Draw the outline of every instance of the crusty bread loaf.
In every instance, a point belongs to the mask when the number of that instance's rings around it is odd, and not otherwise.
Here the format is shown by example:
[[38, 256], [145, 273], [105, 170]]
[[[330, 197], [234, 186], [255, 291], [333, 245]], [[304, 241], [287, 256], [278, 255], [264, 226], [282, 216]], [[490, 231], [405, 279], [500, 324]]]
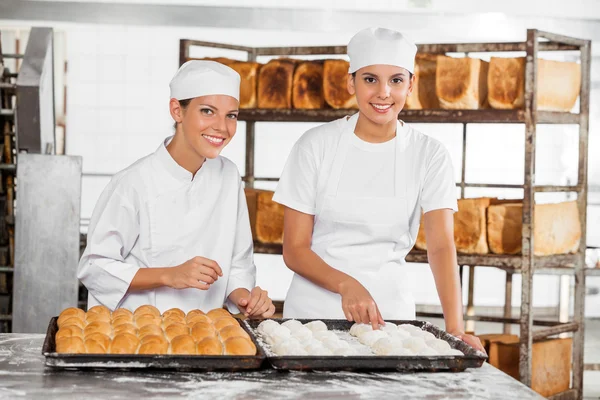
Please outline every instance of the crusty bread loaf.
[[415, 79], [413, 83], [413, 87], [412, 91], [406, 98], [404, 109], [411, 110], [416, 110], [423, 109], [419, 99], [419, 81], [420, 67], [415, 62], [414, 71]]
[[[580, 65], [574, 62], [563, 62], [550, 60], [538, 59], [537, 90], [537, 110], [569, 112], [574, 106], [580, 91], [581, 81], [581, 72]], [[488, 77], [488, 99], [491, 107], [499, 109], [513, 109], [524, 108], [524, 83], [526, 62], [524, 57], [514, 58], [505, 58], [491, 57], [490, 66]]]
[[[578, 249], [581, 236], [581, 231], [577, 203], [573, 201], [554, 204], [535, 204], [534, 219], [534, 255], [539, 256], [556, 254], [575, 253]], [[488, 241], [491, 252], [498, 254], [517, 254], [521, 252], [522, 238], [522, 204], [509, 204], [493, 205], [488, 208]]]
[[[489, 251], [487, 240], [486, 212], [491, 200], [490, 198], [471, 198], [467, 199], [458, 199], [458, 212], [454, 213], [454, 239], [457, 252], [467, 254], [487, 254]], [[427, 250], [425, 237], [424, 218], [422, 216], [415, 247], [422, 250]]]
[[446, 109], [477, 109], [486, 108], [487, 104], [487, 82], [488, 62], [479, 59], [469, 58], [455, 58], [443, 56], [437, 56], [436, 81], [436, 94], [439, 100], [441, 108]]
[[185, 335], [181, 335], [174, 337], [171, 341], [171, 348], [170, 354], [189, 355], [193, 355], [197, 354], [196, 343], [192, 336], [188, 334], [183, 334]]
[[179, 324], [172, 324], [165, 328], [164, 331], [167, 338], [170, 341], [175, 337], [182, 335], [189, 335], [190, 331], [190, 328], [186, 325], [178, 323]]
[[413, 91], [411, 95], [407, 97], [406, 109], [436, 109], [440, 108], [439, 101], [436, 92], [436, 83], [437, 55], [427, 54], [417, 54], [415, 61], [415, 81], [413, 85]]
[[224, 347], [221, 341], [215, 337], [208, 337], [199, 341], [197, 345], [197, 354], [202, 355], [222, 355]]
[[253, 342], [249, 339], [244, 337], [231, 337], [223, 342], [225, 355], [240, 355], [251, 356], [256, 354], [256, 347]]
[[223, 317], [223, 318], [215, 320], [213, 324], [218, 331], [219, 331], [228, 326], [239, 326], [238, 322], [234, 318], [228, 317]]
[[159, 310], [154, 306], [150, 305], [143, 305], [139, 307], [134, 311], [134, 317], [136, 317], [140, 315], [149, 314], [159, 317], [161, 316], [161, 314]]
[[325, 102], [334, 109], [354, 109], [358, 108], [355, 96], [349, 93], [347, 87], [347, 83], [349, 67], [349, 63], [345, 60], [337, 59], [332, 59], [328, 60], [325, 60], [323, 70], [323, 90]]
[[239, 74], [241, 79], [240, 88], [240, 108], [248, 109], [249, 108], [257, 108], [257, 89], [259, 72], [262, 64], [255, 62], [247, 62], [237, 61], [230, 64], [229, 66]]
[[82, 309], [72, 307], [64, 310], [59, 314], [59, 317], [57, 323], [59, 327], [63, 326], [63, 323], [67, 320], [73, 317], [77, 318], [81, 320], [85, 320], [86, 314]]
[[139, 339], [136, 335], [128, 333], [123, 333], [117, 335], [113, 338], [108, 352], [111, 354], [135, 354], [140, 343]]
[[177, 308], [171, 308], [163, 313], [162, 315], [163, 319], [166, 318], [170, 317], [177, 318], [182, 320], [185, 318], [186, 314], [181, 309]]
[[284, 206], [272, 200], [274, 193], [270, 191], [258, 191], [257, 196], [256, 227], [255, 228], [258, 241], [265, 243], [272, 243], [283, 244], [283, 228]]
[[270, 109], [287, 109], [292, 108], [292, 95], [293, 77], [296, 64], [295, 60], [285, 59], [273, 59], [260, 68], [258, 83], [258, 107]]
[[325, 103], [323, 92], [323, 61], [307, 61], [299, 64], [294, 72], [293, 85], [293, 92], [292, 99], [293, 107], [299, 109], [320, 109], [324, 107]]

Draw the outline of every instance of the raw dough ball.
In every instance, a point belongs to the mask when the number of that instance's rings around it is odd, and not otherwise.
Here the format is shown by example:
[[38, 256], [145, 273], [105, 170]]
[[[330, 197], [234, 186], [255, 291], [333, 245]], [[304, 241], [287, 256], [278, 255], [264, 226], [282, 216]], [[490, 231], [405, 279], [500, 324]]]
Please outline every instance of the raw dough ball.
[[386, 322], [385, 325], [380, 328], [383, 331], [389, 334], [393, 333], [398, 331], [397, 325], [394, 325], [396, 324], [390, 322]]
[[439, 339], [435, 338], [437, 339], [432, 339], [426, 340], [426, 344], [433, 349], [440, 353], [443, 353], [451, 349], [451, 347], [449, 343], [443, 340]]
[[387, 333], [380, 330], [370, 330], [372, 331], [365, 332], [361, 334], [358, 338], [361, 343], [368, 346], [372, 346], [376, 341], [382, 338], [390, 336]]
[[417, 354], [417, 355], [422, 356], [435, 356], [440, 355], [440, 352], [426, 345], [426, 346], [421, 349]]
[[410, 324], [401, 324], [403, 325], [399, 325], [398, 328], [400, 330], [404, 330], [409, 332], [410, 333], [418, 331], [422, 331], [420, 328], [414, 325]]
[[297, 339], [302, 342], [313, 337], [313, 334], [311, 330], [303, 326], [300, 327], [296, 329], [291, 331], [291, 336]]
[[390, 332], [389, 331], [389, 336], [392, 337], [400, 339], [405, 339], [411, 337], [411, 333], [406, 330], [402, 329], [397, 329], [396, 331]]
[[457, 349], [451, 349], [446, 351], [442, 354], [445, 355], [453, 356], [455, 355], [460, 356], [464, 356], [464, 353]]
[[300, 347], [290, 347], [285, 351], [277, 355], [284, 356], [304, 356], [308, 355], [308, 353], [304, 348]]
[[300, 342], [295, 339], [291, 338], [288, 339], [275, 344], [272, 347], [272, 351], [277, 354], [280, 355], [284, 353], [289, 353], [291, 349], [298, 347], [302, 347], [300, 343]]
[[291, 334], [289, 330], [285, 327], [279, 325], [272, 330], [270, 334], [268, 334], [266, 340], [269, 345], [274, 345], [278, 343], [283, 342], [291, 337]]
[[353, 348], [352, 347], [348, 347], [346, 348], [339, 348], [333, 351], [334, 356], [335, 355], [342, 356], [350, 356], [357, 355], [357, 351]]
[[281, 325], [286, 327], [292, 332], [293, 332], [298, 329], [303, 327], [303, 325], [300, 321], [294, 320], [292, 320], [294, 319], [283, 322]]
[[322, 342], [325, 347], [333, 351], [334, 351], [340, 348], [349, 348], [350, 346], [348, 342], [337, 338], [333, 339], [327, 339]]
[[330, 331], [317, 331], [313, 333], [313, 337], [318, 340], [322, 341], [329, 340], [333, 340], [338, 339], [337, 335], [334, 332]]
[[373, 351], [376, 355], [387, 355], [393, 350], [397, 348], [403, 348], [403, 341], [399, 338], [385, 337], [376, 341], [371, 347]]
[[311, 330], [314, 334], [314, 332], [323, 331], [327, 331], [328, 329], [326, 325], [323, 321], [318, 320], [316, 321], [312, 321], [308, 323], [307, 322], [304, 326]]
[[427, 346], [424, 339], [420, 337], [413, 337], [415, 336], [407, 338], [403, 342], [403, 347], [410, 350], [414, 353], [418, 354], [421, 350], [422, 349]]
[[412, 336], [417, 337], [421, 337], [425, 340], [429, 340], [436, 339], [435, 335], [427, 331], [421, 330], [417, 331], [411, 332]]
[[333, 354], [330, 350], [324, 347], [322, 343], [316, 340], [312, 340], [314, 341], [307, 346], [306, 345], [305, 349], [309, 355], [329, 355]]
[[355, 323], [350, 329], [349, 333], [353, 336], [358, 337], [362, 334], [366, 332], [371, 331], [373, 330], [371, 325], [369, 324]]
[[265, 320], [258, 325], [257, 330], [260, 333], [265, 335], [269, 334], [272, 330], [279, 326], [280, 326], [278, 322], [271, 320]]
[[415, 354], [410, 350], [406, 348], [402, 347], [403, 348], [397, 347], [393, 347], [395, 348], [390, 349], [389, 353], [384, 355], [391, 356], [415, 356]]

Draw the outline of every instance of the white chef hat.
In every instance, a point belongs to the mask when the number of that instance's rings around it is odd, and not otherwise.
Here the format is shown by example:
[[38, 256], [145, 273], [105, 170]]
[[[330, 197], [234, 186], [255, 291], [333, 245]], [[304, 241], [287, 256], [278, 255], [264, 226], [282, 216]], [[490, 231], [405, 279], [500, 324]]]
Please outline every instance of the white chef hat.
[[170, 88], [170, 98], [181, 100], [210, 95], [227, 95], [233, 97], [239, 101], [240, 81], [240, 75], [231, 68], [215, 61], [201, 60], [190, 60], [183, 64], [176, 73], [169, 84]]
[[381, 64], [398, 66], [404, 68], [414, 74], [414, 61], [417, 50], [416, 45], [407, 39], [399, 32], [393, 30], [382, 28], [367, 28], [354, 35], [347, 46], [347, 50], [350, 60], [349, 74], [355, 72], [359, 69], [371, 65]]

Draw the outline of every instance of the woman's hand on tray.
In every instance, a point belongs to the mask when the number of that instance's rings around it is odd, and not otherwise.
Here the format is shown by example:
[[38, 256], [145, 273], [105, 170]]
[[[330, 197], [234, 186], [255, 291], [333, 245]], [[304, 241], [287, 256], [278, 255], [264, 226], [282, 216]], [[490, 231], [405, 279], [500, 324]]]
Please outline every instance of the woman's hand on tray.
[[229, 297], [230, 300], [237, 305], [240, 310], [246, 317], [253, 318], [271, 318], [275, 312], [275, 307], [266, 290], [264, 290], [257, 286], [250, 291], [243, 288], [237, 289], [232, 292]]
[[342, 298], [342, 305], [343, 311], [348, 321], [353, 321], [358, 323], [371, 324], [374, 330], [378, 330], [380, 326], [385, 324], [375, 301], [367, 289], [355, 279], [351, 278], [340, 283], [339, 293]]
[[448, 332], [452, 335], [458, 338], [468, 344], [475, 349], [480, 351], [487, 355], [487, 354], [479, 338], [476, 336], [464, 333], [464, 332], [459, 331], [457, 332]]

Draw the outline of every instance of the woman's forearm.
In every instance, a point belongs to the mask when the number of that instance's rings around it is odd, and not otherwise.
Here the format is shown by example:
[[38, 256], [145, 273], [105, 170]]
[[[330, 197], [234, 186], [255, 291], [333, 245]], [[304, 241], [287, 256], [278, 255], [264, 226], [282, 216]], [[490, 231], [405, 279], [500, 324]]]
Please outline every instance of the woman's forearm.
[[153, 289], [167, 285], [167, 277], [169, 268], [140, 268], [134, 277], [129, 286], [128, 293]]
[[463, 309], [462, 302], [462, 295], [459, 275], [458, 271], [455, 246], [453, 245], [436, 249], [428, 252], [428, 257], [443, 311], [446, 328], [448, 332], [455, 333], [464, 331]]

